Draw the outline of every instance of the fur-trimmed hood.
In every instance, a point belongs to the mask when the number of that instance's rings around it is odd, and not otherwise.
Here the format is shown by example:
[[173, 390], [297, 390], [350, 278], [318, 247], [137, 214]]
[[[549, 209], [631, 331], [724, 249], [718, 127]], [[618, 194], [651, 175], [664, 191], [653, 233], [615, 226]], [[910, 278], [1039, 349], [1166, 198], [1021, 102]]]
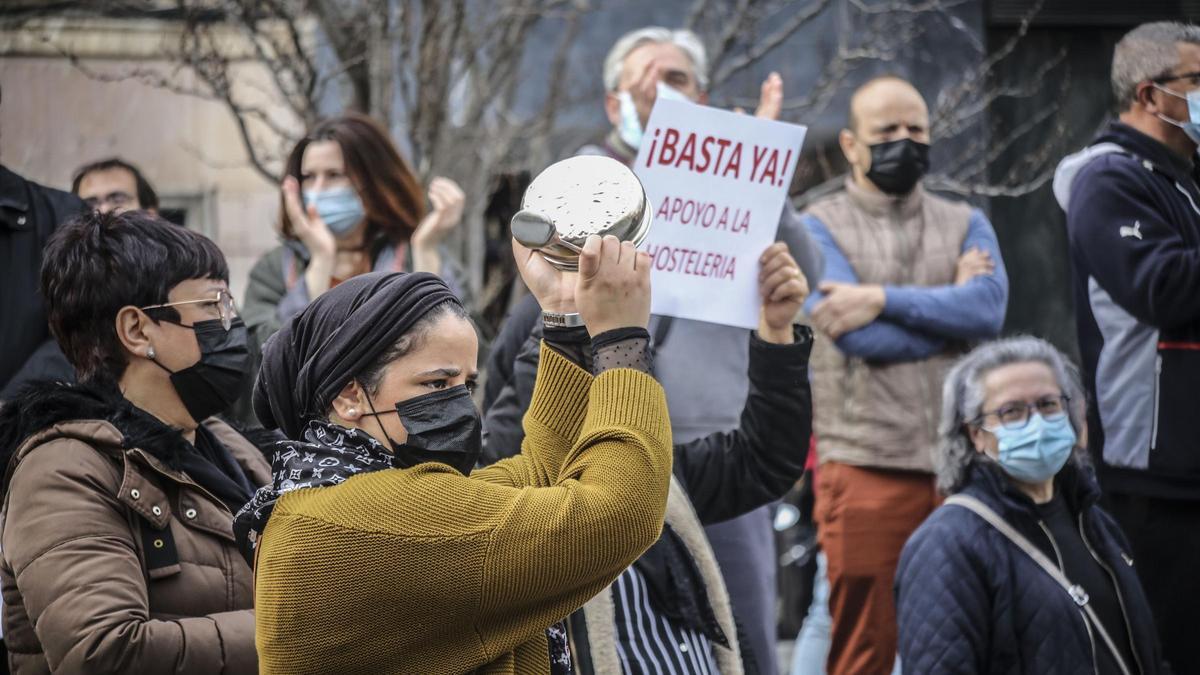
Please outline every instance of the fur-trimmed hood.
[[24, 442], [32, 436], [57, 424], [69, 421], [106, 421], [113, 425], [124, 437], [122, 448], [142, 447], [172, 468], [178, 467], [178, 453], [187, 452], [189, 446], [179, 430], [170, 427], [133, 405], [116, 390], [93, 385], [43, 381], [26, 386], [0, 409], [0, 462], [7, 466], [13, 455]]
[[[170, 428], [113, 391], [86, 386], [43, 382], [25, 388], [0, 411], [0, 457], [6, 464], [0, 515], [0, 584], [4, 592], [3, 629], [13, 673], [62, 672], [151, 672], [173, 663], [183, 673], [253, 673], [259, 669], [254, 641], [253, 574], [234, 547], [228, 500], [196, 471], [198, 452], [177, 429]], [[216, 443], [240, 466], [248, 481], [258, 486], [269, 479], [270, 468], [254, 446], [221, 421], [211, 418], [202, 425]], [[145, 630], [156, 622], [171, 622], [173, 631]], [[145, 639], [129, 640], [129, 634], [141, 632]], [[61, 602], [44, 602], [42, 598], [67, 598]], [[181, 464], [184, 470], [173, 470], [167, 463]]]
[[[107, 422], [120, 433], [120, 442], [115, 446], [113, 436], [80, 439], [98, 446], [119, 449], [140, 448], [172, 469], [179, 470], [182, 455], [194, 451], [179, 429], [171, 427], [129, 402], [116, 389], [94, 385], [44, 381], [29, 384], [0, 408], [0, 467], [4, 467], [4, 482], [0, 489], [0, 501], [7, 491], [7, 481], [14, 455], [31, 437], [65, 422], [90, 421]], [[248, 438], [259, 447], [273, 440], [274, 436], [269, 439]], [[81, 425], [73, 425], [73, 435], [78, 435]]]

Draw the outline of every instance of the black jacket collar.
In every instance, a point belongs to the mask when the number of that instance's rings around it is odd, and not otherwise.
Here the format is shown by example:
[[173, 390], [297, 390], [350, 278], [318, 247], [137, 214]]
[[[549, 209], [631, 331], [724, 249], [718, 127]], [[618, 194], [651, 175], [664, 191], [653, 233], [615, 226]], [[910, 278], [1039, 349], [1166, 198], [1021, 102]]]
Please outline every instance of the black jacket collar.
[[1195, 168], [1192, 160], [1183, 158], [1157, 140], [1121, 122], [1113, 122], [1096, 138], [1096, 143], [1114, 143], [1121, 146], [1140, 158], [1148, 160], [1158, 167], [1176, 176], [1177, 180], [1190, 179], [1194, 174]]
[[[29, 210], [29, 198], [28, 181], [0, 164], [0, 225], [9, 227], [11, 229], [26, 229], [17, 225], [16, 217], [26, 214]], [[4, 213], [4, 211], [11, 211], [20, 212], [16, 215]]]

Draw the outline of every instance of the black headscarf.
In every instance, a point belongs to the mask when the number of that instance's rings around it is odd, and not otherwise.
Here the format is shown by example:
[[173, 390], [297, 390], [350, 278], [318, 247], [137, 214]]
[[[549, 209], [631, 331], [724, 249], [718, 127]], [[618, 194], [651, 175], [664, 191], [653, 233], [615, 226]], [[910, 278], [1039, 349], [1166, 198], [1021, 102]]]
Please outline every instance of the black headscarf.
[[446, 302], [460, 303], [448, 286], [437, 276], [426, 273], [370, 273], [353, 277], [322, 294], [269, 339], [264, 348], [261, 369], [254, 389], [253, 402], [255, 414], [266, 428], [279, 428], [289, 439], [299, 439], [307, 422], [324, 417], [332, 400], [351, 379], [374, 362], [431, 310]]

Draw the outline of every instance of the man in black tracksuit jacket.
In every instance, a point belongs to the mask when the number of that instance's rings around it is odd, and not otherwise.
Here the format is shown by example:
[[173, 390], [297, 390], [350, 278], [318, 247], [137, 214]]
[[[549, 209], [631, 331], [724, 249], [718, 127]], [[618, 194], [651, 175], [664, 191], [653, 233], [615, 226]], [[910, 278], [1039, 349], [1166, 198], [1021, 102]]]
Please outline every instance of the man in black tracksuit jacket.
[[[1187, 92], [1200, 89], [1200, 29], [1169, 23], [1143, 25], [1123, 38], [1114, 55], [1113, 84], [1119, 99], [1120, 121], [1112, 123], [1088, 149], [1064, 159], [1055, 177], [1055, 193], [1066, 212], [1084, 379], [1090, 395], [1088, 435], [1109, 509], [1132, 543], [1134, 558], [1161, 632], [1165, 656], [1176, 672], [1200, 673], [1200, 644], [1195, 643], [1196, 604], [1200, 599], [1200, 431], [1200, 300], [1200, 197], [1195, 164], [1200, 127], [1188, 121], [1200, 118], [1200, 98], [1189, 113]], [[1161, 68], [1134, 76], [1158, 57]]]

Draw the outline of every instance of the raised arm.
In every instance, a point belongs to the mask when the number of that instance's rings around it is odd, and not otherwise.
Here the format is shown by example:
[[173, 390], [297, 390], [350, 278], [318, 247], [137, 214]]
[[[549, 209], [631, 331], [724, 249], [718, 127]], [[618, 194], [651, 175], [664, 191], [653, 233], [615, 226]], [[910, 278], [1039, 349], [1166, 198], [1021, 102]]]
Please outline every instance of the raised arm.
[[[918, 330], [905, 327], [878, 316], [862, 327], [839, 334], [834, 337], [835, 343], [842, 352], [850, 356], [879, 361], [899, 361], [923, 359], [938, 353], [945, 348], [945, 340]], [[833, 283], [837, 284], [858, 285], [859, 281], [849, 262], [823, 223], [809, 213], [801, 217], [823, 254], [825, 273], [819, 286], [811, 293], [804, 306], [807, 314], [812, 318], [826, 296], [820, 287]]]
[[557, 483], [561, 469], [569, 451], [578, 439], [587, 409], [589, 392], [593, 381], [592, 375], [551, 348], [542, 343], [536, 366], [536, 376], [530, 405], [522, 420], [521, 453], [472, 472], [472, 478], [510, 487], [546, 487]]
[[811, 399], [807, 366], [813, 337], [810, 329], [791, 324], [808, 292], [806, 280], [783, 242], [778, 242], [766, 250], [760, 278], [760, 297], [762, 301], [759, 330], [749, 336], [749, 391], [736, 429], [712, 434], [675, 447], [675, 473], [684, 485], [700, 520], [706, 524], [732, 518], [781, 497], [803, 473], [811, 429]]
[[994, 229], [980, 210], [973, 210], [960, 254], [975, 250], [983, 251], [993, 264], [990, 272], [975, 275], [963, 283], [928, 287], [914, 286], [884, 286], [885, 301], [881, 316], [898, 324], [946, 338], [967, 340], [992, 338], [999, 334], [1005, 317], [1008, 293], [1008, 280]]
[[[565, 355], [541, 345], [536, 353], [527, 339], [513, 368], [511, 386], [507, 386], [503, 421], [493, 415], [486, 420], [491, 427], [501, 423], [503, 433], [494, 438], [486, 428], [489, 457], [509, 457], [486, 468], [473, 472], [472, 477], [505, 485], [543, 487], [555, 484], [567, 451], [577, 439], [587, 401], [587, 394], [592, 378], [581, 363], [572, 363]], [[576, 295], [580, 275], [559, 270], [551, 265], [537, 252], [523, 246], [513, 239], [511, 243], [516, 267], [542, 310], [563, 314], [575, 314], [578, 310]], [[526, 440], [521, 441], [521, 454], [513, 456], [515, 448], [495, 447], [494, 442], [510, 442], [528, 438], [532, 427], [537, 427], [539, 442], [531, 444]], [[522, 389], [532, 389], [528, 412], [521, 405]], [[522, 420], [520, 432], [513, 428], [518, 415]], [[540, 309], [532, 322], [541, 323]], [[537, 372], [534, 379], [529, 378], [530, 372]]]
[[[595, 266], [592, 279], [556, 270], [541, 256], [513, 241], [514, 255], [525, 281], [541, 307], [566, 315], [578, 311], [586, 320], [586, 328], [547, 328], [538, 354], [532, 354], [528, 344], [514, 364], [512, 383], [501, 393], [507, 425], [522, 410], [521, 389], [532, 386], [533, 393], [519, 433], [516, 429], [493, 438], [489, 432], [489, 453], [502, 457], [512, 452], [510, 448], [494, 446], [495, 441], [511, 443], [521, 439], [521, 453], [473, 473], [475, 478], [509, 486], [545, 487], [556, 483], [564, 457], [578, 435], [588, 397], [592, 350], [609, 350], [609, 354], [636, 351], [644, 358], [601, 358], [607, 363], [596, 366], [595, 373], [629, 364], [649, 374], [648, 335], [644, 329], [648, 316], [648, 284], [646, 279], [645, 299], [640, 297], [641, 289], [610, 289], [613, 274], [625, 273], [632, 278], [649, 272], [635, 269], [635, 261], [641, 257], [630, 244], [596, 239], [586, 261]], [[489, 422], [494, 426], [498, 420], [490, 415]], [[536, 368], [536, 379], [528, 375]]]
[[[480, 609], [478, 631], [489, 654], [502, 653], [526, 639], [529, 622], [547, 626], [574, 610], [603, 588], [657, 539], [661, 530], [671, 466], [670, 422], [663, 389], [650, 375], [633, 368], [619, 367], [603, 372], [591, 383], [584, 422], [553, 487], [523, 490], [509, 501], [491, 538], [484, 580], [484, 602]], [[583, 251], [575, 297], [579, 313], [598, 346], [604, 336], [639, 331], [644, 335], [649, 316], [649, 257], [627, 242], [590, 237]], [[540, 442], [537, 427], [527, 425], [526, 449]], [[560, 357], [544, 347], [542, 367]], [[527, 420], [538, 415], [538, 390]]]
[[665, 396], [660, 385], [646, 374], [627, 369], [616, 369], [597, 377], [591, 388], [587, 415], [578, 442], [571, 450], [555, 487], [523, 490], [510, 502], [500, 526], [493, 532], [484, 581], [485, 601], [480, 610], [478, 631], [489, 653], [502, 653], [527, 639], [529, 623], [548, 626], [582, 605], [611, 582], [658, 538], [661, 530], [671, 465], [671, 436]]

